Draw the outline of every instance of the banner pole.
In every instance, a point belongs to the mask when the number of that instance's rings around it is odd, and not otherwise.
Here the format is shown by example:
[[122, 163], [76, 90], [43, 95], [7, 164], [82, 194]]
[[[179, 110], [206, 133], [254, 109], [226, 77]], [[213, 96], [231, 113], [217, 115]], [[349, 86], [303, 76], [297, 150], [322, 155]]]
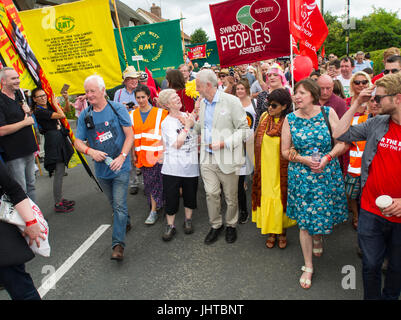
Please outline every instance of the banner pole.
[[[115, 0], [112, 0], [114, 7], [116, 18], [117, 26], [118, 28], [121, 41], [122, 48], [125, 62], [126, 63], [126, 67], [128, 67], [128, 63], [126, 54], [124, 44], [122, 35], [121, 30], [118, 14], [117, 8]], [[139, 70], [139, 61], [138, 63], [138, 72]]]
[[[291, 85], [292, 89], [294, 95], [295, 92], [293, 91], [294, 89], [294, 79], [293, 60], [293, 36], [290, 32], [290, 61], [291, 79]], [[290, 11], [291, 9], [290, 4], [290, 0], [287, 0], [288, 15], [288, 19], [289, 27], [290, 28], [291, 19], [291, 15]], [[293, 110], [295, 113], [295, 105], [293, 101], [292, 104]]]
[[182, 10], [180, 13], [181, 31], [182, 44], [183, 50], [183, 57], [184, 63], [186, 63], [185, 58], [185, 43], [184, 36], [183, 21]]

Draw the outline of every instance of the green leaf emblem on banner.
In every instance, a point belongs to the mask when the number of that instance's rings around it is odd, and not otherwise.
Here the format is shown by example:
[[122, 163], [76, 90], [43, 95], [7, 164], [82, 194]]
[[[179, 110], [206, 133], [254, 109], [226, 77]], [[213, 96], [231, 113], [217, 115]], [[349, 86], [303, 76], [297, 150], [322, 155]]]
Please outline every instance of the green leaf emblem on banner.
[[61, 33], [67, 33], [73, 30], [75, 26], [75, 22], [74, 18], [67, 16], [61, 16], [56, 19], [55, 24], [56, 30], [57, 30]]
[[252, 30], [253, 30], [252, 26], [255, 21], [250, 14], [250, 10], [251, 6], [249, 5], [247, 5], [243, 7], [237, 12], [237, 21], [242, 24], [245, 25], [246, 25]]

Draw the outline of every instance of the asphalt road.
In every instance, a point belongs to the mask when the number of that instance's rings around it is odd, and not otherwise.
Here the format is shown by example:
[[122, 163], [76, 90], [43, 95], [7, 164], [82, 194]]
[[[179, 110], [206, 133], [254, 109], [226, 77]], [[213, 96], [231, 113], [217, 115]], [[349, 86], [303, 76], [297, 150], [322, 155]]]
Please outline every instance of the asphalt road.
[[[177, 235], [170, 243], [163, 242], [161, 238], [165, 219], [159, 219], [155, 225], [148, 226], [143, 223], [149, 213], [142, 185], [138, 194], [128, 196], [129, 212], [132, 218], [133, 228], [127, 235], [124, 262], [110, 261], [112, 228], [106, 226], [112, 223], [111, 210], [104, 194], [97, 190], [93, 181], [89, 178], [81, 165], [69, 170], [64, 180], [64, 196], [77, 202], [74, 212], [66, 214], [55, 213], [53, 209], [52, 180], [45, 173], [37, 179], [37, 200], [50, 226], [49, 240], [53, 251], [48, 259], [38, 256], [26, 265], [38, 289], [46, 287], [44, 281], [56, 270], [65, 272], [51, 289], [45, 291], [44, 300], [168, 300], [172, 299], [183, 300], [288, 300], [338, 300], [363, 299], [363, 288], [361, 274], [361, 262], [356, 253], [357, 236], [349, 222], [337, 227], [331, 235], [324, 237], [324, 252], [322, 257], [314, 259], [315, 272], [310, 290], [301, 289], [299, 281], [303, 259], [299, 241], [298, 227], [288, 229], [288, 247], [284, 250], [277, 248], [265, 249], [266, 236], [262, 236], [252, 221], [238, 227], [238, 240], [233, 244], [228, 244], [222, 235], [214, 245], [207, 246], [203, 242], [209, 228], [203, 183], [198, 184], [198, 206], [193, 218], [195, 233], [191, 235], [184, 234], [182, 227], [184, 213], [182, 205], [176, 219]], [[104, 228], [89, 248], [80, 251], [81, 256], [71, 263], [71, 257], [102, 225]], [[10, 299], [5, 291], [0, 291], [0, 300]], [[248, 200], [250, 209], [250, 190], [248, 190]], [[63, 268], [70, 263], [68, 269]]]

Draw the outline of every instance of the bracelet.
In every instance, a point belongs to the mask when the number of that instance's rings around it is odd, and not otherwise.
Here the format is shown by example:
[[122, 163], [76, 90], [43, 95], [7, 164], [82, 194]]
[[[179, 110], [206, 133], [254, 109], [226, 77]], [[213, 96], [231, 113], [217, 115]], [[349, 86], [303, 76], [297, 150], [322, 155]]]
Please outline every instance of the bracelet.
[[91, 148], [89, 146], [85, 149], [84, 154], [88, 155], [86, 154], [88, 154], [88, 150]]
[[37, 221], [38, 220], [34, 219], [30, 221], [27, 221], [26, 223], [26, 227], [28, 227], [37, 223]]
[[187, 132], [190, 131], [185, 128], [181, 129], [187, 134], [189, 133]]
[[333, 158], [329, 153], [324, 156], [328, 159], [329, 163], [330, 162], [334, 159]]

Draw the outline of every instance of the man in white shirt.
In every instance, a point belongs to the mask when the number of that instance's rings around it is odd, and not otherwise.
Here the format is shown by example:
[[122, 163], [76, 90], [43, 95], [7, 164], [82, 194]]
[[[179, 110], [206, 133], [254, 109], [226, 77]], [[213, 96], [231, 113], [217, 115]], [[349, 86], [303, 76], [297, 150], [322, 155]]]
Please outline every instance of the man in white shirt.
[[355, 67], [354, 60], [350, 57], [343, 57], [345, 58], [341, 59], [340, 66], [340, 70], [341, 74], [336, 78], [342, 83], [346, 97], [350, 97], [350, 80], [352, 76], [353, 70]]

